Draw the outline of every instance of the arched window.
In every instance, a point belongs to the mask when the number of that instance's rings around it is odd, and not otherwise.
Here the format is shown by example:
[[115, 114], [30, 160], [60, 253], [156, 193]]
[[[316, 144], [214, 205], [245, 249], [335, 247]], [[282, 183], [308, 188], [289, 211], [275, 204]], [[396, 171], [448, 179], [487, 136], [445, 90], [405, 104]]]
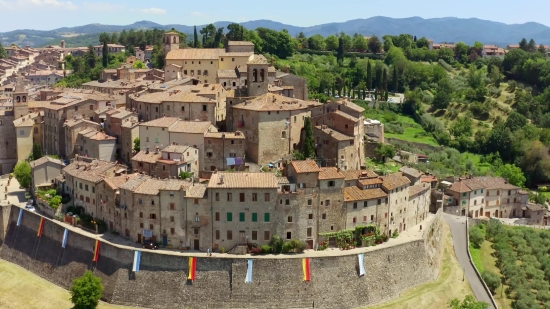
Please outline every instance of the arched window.
[[286, 131], [282, 131], [281, 138], [286, 138]]
[[22, 98], [22, 102], [26, 102], [26, 96], [23, 96]]
[[260, 72], [260, 82], [263, 82], [264, 80], [264, 69], [261, 69]]
[[252, 75], [253, 79], [253, 82], [257, 82], [257, 70], [255, 69], [253, 69], [253, 77]]
[[16, 98], [16, 102], [19, 103], [21, 100], [20, 96], [17, 96]]
[[204, 71], [203, 75], [206, 76], [208, 76], [208, 70], [204, 70]]
[[174, 45], [176, 42], [176, 38], [174, 35], [173, 40]]

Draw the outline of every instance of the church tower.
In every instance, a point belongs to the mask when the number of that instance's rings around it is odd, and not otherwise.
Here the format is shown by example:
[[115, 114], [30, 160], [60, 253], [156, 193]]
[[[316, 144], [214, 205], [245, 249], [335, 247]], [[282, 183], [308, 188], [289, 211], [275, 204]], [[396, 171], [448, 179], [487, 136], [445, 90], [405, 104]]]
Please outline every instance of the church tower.
[[28, 93], [25, 88], [24, 77], [20, 75], [17, 78], [16, 85], [15, 89], [13, 93], [13, 101], [14, 119], [18, 119], [23, 116], [28, 114], [29, 110], [28, 105]]
[[171, 31], [164, 34], [165, 54], [166, 56], [170, 51], [179, 49], [179, 35], [176, 31]]
[[254, 55], [254, 58], [247, 63], [247, 81], [248, 95], [252, 97], [256, 97], [268, 93], [268, 63], [264, 56], [258, 55]]

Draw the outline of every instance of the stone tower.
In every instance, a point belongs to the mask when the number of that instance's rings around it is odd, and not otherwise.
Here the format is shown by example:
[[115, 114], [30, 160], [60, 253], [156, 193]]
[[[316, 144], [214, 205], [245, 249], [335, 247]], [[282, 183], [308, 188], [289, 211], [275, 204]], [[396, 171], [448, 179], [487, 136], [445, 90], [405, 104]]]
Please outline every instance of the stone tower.
[[177, 32], [171, 31], [164, 34], [165, 54], [166, 56], [170, 51], [179, 49], [179, 35]]
[[13, 93], [13, 101], [14, 119], [18, 119], [23, 116], [27, 114], [29, 110], [28, 107], [28, 93], [25, 88], [24, 78], [20, 74], [17, 78], [16, 85], [15, 89]]
[[254, 55], [254, 59], [250, 60], [247, 64], [247, 80], [248, 96], [254, 97], [262, 95], [268, 93], [268, 63], [264, 56], [258, 55]]

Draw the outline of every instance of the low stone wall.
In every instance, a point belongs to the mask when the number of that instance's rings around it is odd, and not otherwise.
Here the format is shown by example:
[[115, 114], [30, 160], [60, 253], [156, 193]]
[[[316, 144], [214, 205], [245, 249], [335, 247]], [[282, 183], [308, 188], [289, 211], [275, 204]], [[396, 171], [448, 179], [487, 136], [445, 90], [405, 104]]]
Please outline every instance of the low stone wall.
[[24, 213], [21, 226], [16, 226], [19, 208], [13, 206], [9, 214], [9, 225], [4, 242], [0, 248], [0, 258], [13, 262], [58, 285], [68, 288], [74, 279], [89, 269], [93, 269], [94, 274], [102, 278], [105, 289], [103, 295], [104, 300], [115, 304], [155, 308], [313, 308], [353, 308], [383, 302], [397, 297], [405, 290], [415, 285], [427, 282], [436, 278], [440, 261], [441, 243], [441, 217], [437, 215], [430, 226], [424, 227], [423, 239], [408, 242], [365, 253], [364, 263], [366, 274], [362, 277], [358, 276], [358, 255], [311, 258], [311, 282], [302, 282], [301, 258], [275, 259], [253, 259], [253, 283], [244, 283], [247, 269], [246, 258], [198, 258], [196, 280], [192, 282], [186, 281], [188, 270], [188, 257], [158, 253], [143, 252], [139, 272], [131, 272], [134, 251], [102, 243], [98, 264], [92, 264], [94, 239], [70, 231], [66, 249], [60, 248], [64, 228], [53, 221], [46, 220], [42, 236], [38, 238], [36, 234], [40, 219], [38, 215], [28, 212]]

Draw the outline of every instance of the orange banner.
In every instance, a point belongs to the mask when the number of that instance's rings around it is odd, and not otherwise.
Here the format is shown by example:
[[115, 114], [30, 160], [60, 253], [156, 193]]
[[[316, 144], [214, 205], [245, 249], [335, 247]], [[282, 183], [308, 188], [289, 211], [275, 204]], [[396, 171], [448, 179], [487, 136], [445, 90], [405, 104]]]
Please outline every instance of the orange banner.
[[43, 231], [44, 225], [44, 218], [42, 217], [41, 216], [40, 221], [37, 234], [38, 237], [41, 237]]
[[188, 265], [189, 271], [188, 276], [188, 280], [194, 281], [195, 280], [196, 270], [196, 257], [189, 257]]
[[97, 262], [99, 257], [100, 243], [100, 241], [98, 240], [95, 241], [94, 251], [93, 262]]
[[302, 259], [303, 277], [303, 281], [310, 281], [310, 259], [308, 258], [304, 258]]

